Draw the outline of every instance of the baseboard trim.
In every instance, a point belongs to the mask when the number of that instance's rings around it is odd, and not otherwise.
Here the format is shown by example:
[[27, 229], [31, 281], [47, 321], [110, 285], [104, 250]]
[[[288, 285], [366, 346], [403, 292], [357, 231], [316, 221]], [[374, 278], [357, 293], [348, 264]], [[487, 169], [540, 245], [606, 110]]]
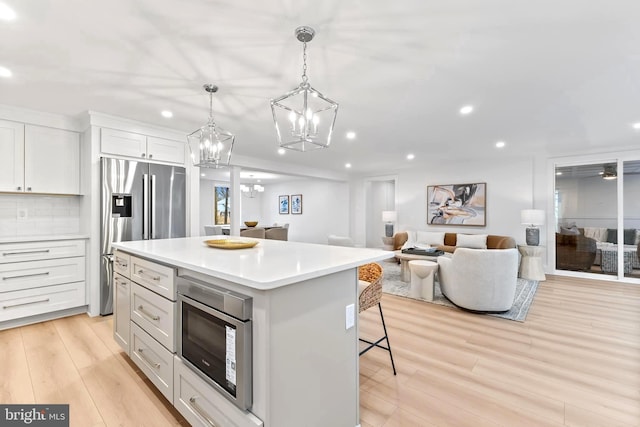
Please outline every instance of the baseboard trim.
[[3, 330], [42, 322], [59, 318], [71, 316], [88, 312], [88, 306], [84, 306], [76, 307], [68, 309], [26, 317], [0, 322], [0, 330]]

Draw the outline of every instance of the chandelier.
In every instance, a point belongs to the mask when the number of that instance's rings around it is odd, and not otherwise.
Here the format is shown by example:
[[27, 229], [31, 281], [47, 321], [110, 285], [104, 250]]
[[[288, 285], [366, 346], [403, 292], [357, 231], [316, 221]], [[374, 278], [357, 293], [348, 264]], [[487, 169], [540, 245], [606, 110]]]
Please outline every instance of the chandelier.
[[215, 168], [228, 167], [230, 160], [235, 138], [233, 134], [218, 127], [215, 122], [213, 116], [212, 99], [213, 93], [217, 92], [218, 87], [212, 84], [205, 84], [203, 87], [209, 95], [209, 106], [210, 106], [208, 122], [203, 126], [187, 136], [188, 143], [193, 163], [196, 167]]
[[307, 43], [313, 39], [315, 32], [311, 27], [302, 26], [295, 29], [296, 38], [303, 43], [303, 58], [302, 81], [298, 87], [287, 93], [270, 101], [274, 121], [279, 145], [283, 148], [299, 151], [306, 151], [319, 148], [327, 148], [330, 144], [338, 108], [338, 104], [324, 96], [309, 84], [307, 76]]
[[264, 187], [260, 185], [255, 184], [251, 184], [249, 185], [242, 185], [240, 186], [241, 192], [245, 195], [250, 198], [255, 198], [258, 192], [259, 193], [264, 192]]

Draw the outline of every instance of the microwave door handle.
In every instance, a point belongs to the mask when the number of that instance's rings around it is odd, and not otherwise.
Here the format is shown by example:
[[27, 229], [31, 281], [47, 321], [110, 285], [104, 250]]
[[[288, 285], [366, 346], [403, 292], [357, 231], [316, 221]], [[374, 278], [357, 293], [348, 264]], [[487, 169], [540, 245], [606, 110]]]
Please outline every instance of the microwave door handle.
[[150, 207], [150, 215], [151, 219], [150, 226], [150, 230], [149, 230], [151, 240], [156, 238], [155, 228], [156, 229], [156, 175], [150, 175], [151, 190]]
[[143, 203], [142, 226], [142, 240], [149, 240], [149, 232], [148, 228], [149, 226], [148, 222], [149, 212], [149, 174], [143, 174], [143, 186], [142, 190], [143, 196], [142, 195]]

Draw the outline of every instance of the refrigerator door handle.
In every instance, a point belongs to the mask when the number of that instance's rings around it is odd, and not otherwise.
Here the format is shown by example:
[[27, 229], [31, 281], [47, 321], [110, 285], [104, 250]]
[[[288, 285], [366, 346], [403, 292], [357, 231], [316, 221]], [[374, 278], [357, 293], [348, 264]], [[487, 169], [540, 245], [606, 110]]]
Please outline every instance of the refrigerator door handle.
[[156, 236], [155, 230], [156, 222], [156, 205], [155, 207], [156, 199], [156, 177], [153, 173], [150, 177], [151, 188], [150, 209], [150, 238], [155, 240]]
[[143, 174], [143, 190], [142, 188], [143, 196], [143, 203], [142, 226], [142, 236], [143, 240], [147, 240], [150, 238], [149, 233], [149, 224], [148, 220], [149, 216], [149, 174]]

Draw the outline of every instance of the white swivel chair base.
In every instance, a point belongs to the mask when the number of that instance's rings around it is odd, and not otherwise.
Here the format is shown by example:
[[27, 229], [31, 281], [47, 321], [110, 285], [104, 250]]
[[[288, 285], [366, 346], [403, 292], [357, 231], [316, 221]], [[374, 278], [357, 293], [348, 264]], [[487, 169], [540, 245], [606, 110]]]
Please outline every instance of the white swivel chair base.
[[438, 264], [432, 261], [420, 260], [413, 260], [408, 263], [411, 274], [411, 284], [408, 296], [412, 298], [422, 298], [428, 301], [433, 301], [434, 295], [434, 276], [438, 269]]

